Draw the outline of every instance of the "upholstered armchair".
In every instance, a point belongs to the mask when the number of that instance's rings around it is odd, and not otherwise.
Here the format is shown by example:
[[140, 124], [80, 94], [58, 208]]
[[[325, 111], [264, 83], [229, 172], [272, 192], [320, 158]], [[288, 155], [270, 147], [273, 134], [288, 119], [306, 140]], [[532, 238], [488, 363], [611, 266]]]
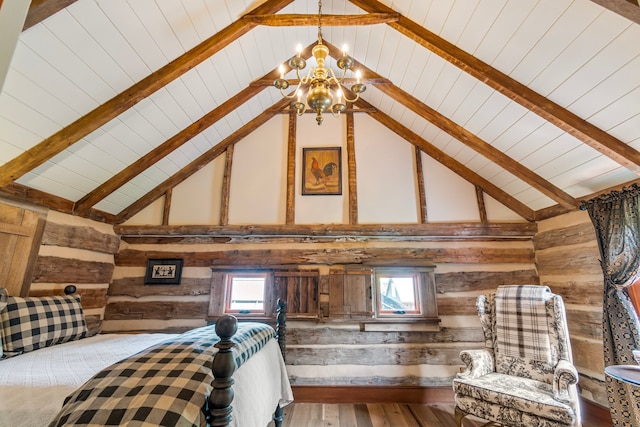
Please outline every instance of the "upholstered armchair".
[[476, 306], [485, 338], [485, 349], [462, 351], [460, 355], [467, 369], [455, 377], [453, 383], [457, 426], [461, 426], [464, 417], [471, 415], [505, 426], [530, 426], [543, 427], [580, 426], [580, 411], [577, 393], [578, 372], [573, 364], [563, 301], [560, 296], [552, 294], [547, 286], [501, 286], [492, 294], [478, 296]]

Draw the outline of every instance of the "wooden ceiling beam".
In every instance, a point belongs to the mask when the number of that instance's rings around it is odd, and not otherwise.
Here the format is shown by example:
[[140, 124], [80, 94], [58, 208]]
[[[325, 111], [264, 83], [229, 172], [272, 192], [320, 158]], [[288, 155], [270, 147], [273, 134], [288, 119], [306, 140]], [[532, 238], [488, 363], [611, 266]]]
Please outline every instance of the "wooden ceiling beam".
[[[450, 156], [409, 129], [386, 114], [380, 111], [376, 111], [368, 114], [373, 118], [410, 143], [418, 147], [428, 155], [472, 184], [481, 188], [484, 192], [527, 220], [534, 221], [534, 211], [510, 195]], [[356, 103], [357, 107], [368, 108], [373, 107], [361, 98]]]
[[[639, 178], [598, 191], [578, 198], [579, 202], [587, 201], [598, 196], [616, 191], [620, 191], [627, 187], [634, 185], [640, 185], [640, 178]], [[554, 205], [535, 211], [535, 215], [536, 221], [547, 219], [573, 211], [574, 209], [567, 209], [560, 205]]]
[[[402, 34], [446, 60], [472, 76], [548, 121], [619, 164], [640, 175], [640, 152], [559, 105], [548, 99], [461, 49], [405, 17], [401, 16], [399, 20], [387, 24]], [[394, 13], [393, 9], [376, 0], [348, 0], [353, 4], [370, 13]]]
[[28, 13], [22, 30], [23, 31], [39, 23], [45, 19], [70, 5], [76, 2], [78, 0], [31, 0]]
[[[44, 205], [54, 210], [72, 215], [74, 214], [73, 208], [75, 203], [70, 200], [16, 183], [12, 183], [4, 187], [0, 188], [0, 193], [4, 193], [19, 197], [24, 200], [28, 200], [34, 203]], [[96, 221], [110, 224], [114, 224], [115, 220], [115, 215], [102, 211], [94, 209], [90, 209], [81, 216]]]
[[[76, 204], [75, 211], [79, 213], [83, 213], [125, 184], [131, 179], [150, 167], [203, 131], [262, 91], [267, 86], [251, 85], [230, 98], [222, 104], [185, 128], [181, 131], [134, 162], [79, 200]], [[265, 81], [277, 79], [279, 72], [276, 68], [260, 79]], [[311, 48], [307, 48], [300, 54], [306, 58], [311, 57]]]
[[[392, 84], [392, 83], [389, 79], [379, 76], [370, 75], [365, 73], [361, 78], [360, 82], [364, 84], [373, 84], [377, 85]], [[265, 87], [273, 86], [274, 80], [270, 80], [263, 78], [257, 79], [252, 82], [250, 86], [267, 86]], [[344, 85], [352, 85], [357, 82], [355, 78], [344, 78]], [[299, 81], [298, 79], [286, 79], [290, 82], [290, 87], [297, 85]], [[327, 44], [326, 40], [323, 44]]]
[[638, 24], [640, 24], [640, 7], [637, 1], [633, 0], [590, 0], [593, 2]]
[[[563, 206], [571, 209], [578, 206], [578, 202], [570, 195], [505, 154], [463, 127], [459, 125], [395, 85], [391, 84], [376, 85], [376, 87], [397, 102], [403, 105], [418, 115], [474, 150], [483, 156]], [[355, 67], [361, 69], [367, 74], [375, 78], [380, 77], [372, 70], [357, 62]], [[327, 43], [331, 56], [340, 53], [334, 45]]]
[[[322, 26], [360, 26], [382, 24], [399, 21], [400, 13], [374, 13], [354, 15], [322, 15]], [[262, 15], [245, 15], [246, 21], [257, 25], [272, 26], [318, 26], [318, 15], [302, 14], [272, 14], [268, 15], [264, 14]]]
[[[203, 61], [221, 50], [255, 27], [255, 24], [240, 18], [219, 32], [111, 99], [28, 150], [6, 163], [0, 167], [0, 187], [5, 186], [50, 159], [98, 128], [116, 117], [167, 84], [179, 77]], [[262, 14], [275, 13], [294, 0], [269, 0], [252, 10], [249, 14]]]
[[290, 102], [288, 99], [282, 99], [265, 111], [233, 133], [166, 180], [157, 186], [135, 202], [116, 215], [115, 222], [119, 224], [125, 221], [165, 194], [168, 189], [174, 187], [188, 178], [212, 161], [226, 150], [231, 145], [235, 144], [272, 118], [281, 109]]

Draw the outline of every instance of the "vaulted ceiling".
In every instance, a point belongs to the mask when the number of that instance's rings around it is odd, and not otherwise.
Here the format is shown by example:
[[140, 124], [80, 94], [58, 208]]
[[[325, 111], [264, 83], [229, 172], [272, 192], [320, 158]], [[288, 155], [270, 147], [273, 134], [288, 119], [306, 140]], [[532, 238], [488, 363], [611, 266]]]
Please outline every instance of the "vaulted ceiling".
[[[66, 1], [34, 0], [14, 53], [0, 97], [0, 189], [74, 213], [111, 222], [123, 222], [288, 106], [272, 84], [279, 64], [286, 62], [298, 42], [307, 47], [303, 53], [308, 56], [317, 39], [317, 1], [313, 0], [90, 0]], [[536, 220], [577, 208], [581, 199], [638, 181], [640, 158], [640, 7], [626, 0], [324, 0], [323, 5], [323, 36], [333, 58], [340, 56], [336, 47], [346, 43], [369, 88], [354, 107], [367, 113], [526, 219]]]

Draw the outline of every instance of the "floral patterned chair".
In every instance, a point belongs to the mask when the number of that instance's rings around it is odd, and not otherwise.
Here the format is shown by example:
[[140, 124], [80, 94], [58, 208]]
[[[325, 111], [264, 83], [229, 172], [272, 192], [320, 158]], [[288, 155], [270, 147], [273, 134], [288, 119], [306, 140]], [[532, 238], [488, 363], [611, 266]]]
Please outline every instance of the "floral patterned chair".
[[581, 426], [577, 389], [578, 373], [573, 364], [563, 302], [560, 296], [552, 294], [549, 288], [545, 286], [524, 285], [520, 286], [501, 286], [492, 294], [478, 296], [476, 306], [485, 337], [485, 349], [461, 351], [460, 356], [467, 369], [453, 380], [457, 426], [461, 426], [464, 417], [471, 415], [490, 421], [495, 425], [548, 427]]

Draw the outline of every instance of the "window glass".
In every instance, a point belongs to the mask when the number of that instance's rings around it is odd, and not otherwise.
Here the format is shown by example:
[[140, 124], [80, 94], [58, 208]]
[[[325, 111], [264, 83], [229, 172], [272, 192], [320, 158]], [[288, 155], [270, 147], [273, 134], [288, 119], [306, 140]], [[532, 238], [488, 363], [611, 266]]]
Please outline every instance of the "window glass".
[[377, 286], [378, 312], [383, 315], [386, 314], [400, 315], [407, 314], [421, 314], [419, 298], [418, 281], [416, 275], [408, 274], [388, 274], [384, 273], [377, 276]]
[[264, 302], [266, 275], [262, 274], [243, 275], [237, 274], [228, 274], [228, 288], [227, 295], [226, 312], [239, 313], [253, 313], [265, 311]]

